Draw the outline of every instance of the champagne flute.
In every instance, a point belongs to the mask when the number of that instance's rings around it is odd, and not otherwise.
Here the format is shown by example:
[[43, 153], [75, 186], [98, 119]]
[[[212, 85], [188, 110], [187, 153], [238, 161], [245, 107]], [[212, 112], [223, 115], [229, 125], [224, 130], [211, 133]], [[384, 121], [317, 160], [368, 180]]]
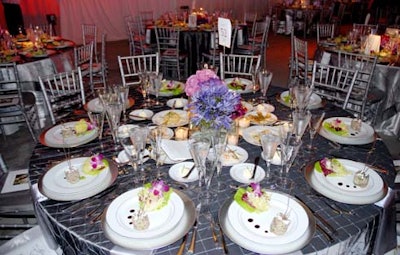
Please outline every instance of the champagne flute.
[[156, 99], [154, 105], [159, 107], [164, 105], [159, 100], [159, 94], [161, 87], [163, 76], [163, 74], [161, 73], [159, 73], [155, 75], [152, 80], [152, 89], [154, 92]]
[[160, 175], [159, 168], [161, 164], [160, 158], [161, 154], [161, 149], [162, 151], [161, 145], [164, 129], [165, 127], [152, 124], [149, 124], [148, 128], [149, 130], [149, 135], [148, 135], [152, 149], [152, 151], [156, 164], [157, 176], [159, 176]]
[[104, 121], [104, 111], [98, 112], [96, 112], [88, 111], [88, 116], [90, 120], [91, 123], [96, 126], [98, 132], [98, 136], [100, 143], [101, 143], [103, 131]]
[[278, 146], [281, 140], [280, 140], [279, 136], [274, 135], [274, 134], [269, 133], [261, 136], [261, 143], [263, 151], [262, 150], [262, 155], [267, 164], [267, 167], [266, 178], [270, 178], [271, 176], [271, 172], [270, 165], [271, 167], [271, 162], [274, 156]]
[[126, 154], [135, 173], [136, 173], [138, 169], [138, 165], [140, 158], [140, 141], [138, 142], [136, 138], [126, 137], [125, 137], [121, 139], [121, 143]]
[[128, 99], [129, 93], [129, 87], [127, 86], [115, 86], [115, 88], [116, 92], [119, 97], [119, 100], [122, 106], [122, 108], [123, 122], [126, 123], [127, 121], [126, 112]]
[[117, 145], [119, 141], [118, 140], [118, 128], [120, 124], [121, 115], [122, 109], [122, 105], [119, 103], [117, 103], [113, 102], [106, 105], [106, 111], [110, 127], [113, 138], [115, 145]]
[[296, 110], [292, 112], [293, 122], [294, 134], [295, 132], [296, 139], [301, 140], [304, 133], [306, 129], [311, 118], [311, 112], [309, 111], [305, 112], [297, 110]]
[[271, 83], [273, 75], [272, 72], [269, 71], [265, 69], [263, 70], [261, 70], [258, 74], [258, 78], [262, 94], [262, 97], [260, 97], [260, 103], [263, 103], [267, 101], [267, 97], [266, 94]]
[[321, 125], [326, 113], [324, 112], [321, 113], [323, 114], [312, 114], [310, 118], [309, 124], [309, 128], [310, 142], [307, 148], [311, 151], [315, 150], [315, 148], [313, 146], [313, 141], [317, 132], [318, 132], [321, 127]]
[[257, 92], [258, 88], [258, 78], [259, 68], [256, 68], [256, 66], [252, 66], [250, 69], [250, 70], [252, 77], [252, 87], [253, 95], [252, 102], [253, 104], [256, 103], [255, 93]]

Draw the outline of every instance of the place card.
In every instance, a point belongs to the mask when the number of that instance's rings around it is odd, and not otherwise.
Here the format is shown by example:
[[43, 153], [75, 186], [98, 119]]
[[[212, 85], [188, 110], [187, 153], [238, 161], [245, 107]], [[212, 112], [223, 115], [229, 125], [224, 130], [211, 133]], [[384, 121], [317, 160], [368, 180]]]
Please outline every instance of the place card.
[[218, 28], [219, 44], [224, 47], [230, 48], [231, 46], [231, 45], [232, 25], [230, 19], [222, 18], [218, 18]]

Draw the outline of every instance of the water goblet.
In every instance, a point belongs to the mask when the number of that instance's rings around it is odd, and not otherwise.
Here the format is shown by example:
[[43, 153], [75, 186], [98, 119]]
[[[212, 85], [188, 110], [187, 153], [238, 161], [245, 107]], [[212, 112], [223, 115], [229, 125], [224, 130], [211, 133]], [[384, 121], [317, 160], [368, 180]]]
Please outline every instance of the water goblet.
[[162, 149], [161, 146], [162, 139], [165, 127], [152, 124], [148, 125], [149, 132], [148, 136], [152, 150], [152, 154], [156, 163], [157, 176], [161, 175], [159, 174], [159, 168], [161, 164], [160, 158]]
[[267, 179], [271, 177], [271, 162], [276, 152], [278, 146], [281, 140], [280, 137], [270, 133], [261, 136], [261, 143], [263, 151], [262, 152], [263, 157], [266, 162], [267, 166], [266, 177]]
[[307, 148], [307, 149], [311, 151], [315, 150], [315, 148], [313, 146], [313, 141], [317, 132], [318, 132], [321, 127], [322, 122], [325, 116], [325, 112], [320, 113], [322, 114], [312, 114], [310, 118], [309, 124], [309, 128], [310, 142]]
[[300, 83], [293, 87], [293, 89], [294, 95], [297, 103], [297, 107], [296, 108], [300, 111], [304, 111], [307, 107], [309, 103], [311, 96], [312, 92], [312, 88], [307, 85], [303, 83]]
[[281, 162], [282, 166], [280, 174], [281, 179], [282, 178], [286, 178], [290, 168], [292, 165], [298, 153], [300, 147], [302, 143], [301, 140], [297, 139], [296, 135], [293, 134], [289, 132], [285, 138], [281, 140], [281, 143], [279, 144], [280, 148], [281, 156]]
[[262, 97], [260, 97], [260, 103], [263, 103], [267, 101], [267, 99], [266, 94], [271, 83], [273, 75], [272, 72], [269, 71], [265, 69], [263, 70], [261, 70], [258, 74], [258, 78], [260, 86], [261, 91], [262, 93]]
[[293, 127], [296, 138], [296, 139], [301, 140], [304, 133], [307, 127], [311, 117], [311, 115], [310, 111], [303, 112], [303, 111], [296, 110], [292, 112], [293, 122]]
[[139, 141], [137, 140], [142, 138], [137, 138], [125, 137], [120, 139], [122, 140], [120, 141], [134, 171], [136, 173], [138, 169], [138, 165], [140, 158], [140, 139]]
[[[145, 147], [146, 147], [147, 139], [149, 132], [149, 130], [147, 126], [143, 125], [139, 125], [129, 130], [129, 135], [131, 138], [132, 139], [136, 139], [137, 142], [141, 144], [138, 145], [140, 146], [139, 155], [140, 159], [139, 160], [140, 170], [143, 174], [145, 170], [143, 166]], [[141, 138], [136, 138], [139, 137]]]

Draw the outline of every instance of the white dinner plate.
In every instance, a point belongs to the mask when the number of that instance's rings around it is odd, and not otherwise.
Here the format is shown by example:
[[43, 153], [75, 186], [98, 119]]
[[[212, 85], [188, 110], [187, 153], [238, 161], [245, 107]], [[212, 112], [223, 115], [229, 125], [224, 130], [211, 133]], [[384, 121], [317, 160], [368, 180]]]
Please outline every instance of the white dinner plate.
[[152, 111], [148, 109], [137, 109], [139, 110], [134, 110], [129, 113], [129, 117], [130, 119], [139, 121], [141, 120], [145, 120], [152, 119], [150, 118], [154, 115], [153, 111]]
[[[177, 127], [185, 125], [189, 123], [188, 111], [178, 110], [166, 110], [157, 113], [153, 116], [152, 121], [154, 124], [162, 126], [171, 127]], [[173, 116], [172, 118], [169, 116]], [[172, 113], [173, 115], [170, 114]]]
[[[309, 104], [307, 108], [310, 109], [317, 109], [322, 107], [323, 106], [323, 102], [321, 97], [318, 95], [314, 93], [312, 93]], [[289, 96], [289, 91], [285, 91], [281, 93], [278, 99], [279, 102], [286, 106], [290, 107]]]
[[[106, 237], [113, 243], [122, 247], [134, 250], [150, 250], [159, 248], [164, 247], [177, 241], [183, 237], [191, 228], [195, 220], [195, 208], [194, 204], [190, 199], [190, 198], [180, 191], [174, 190], [174, 191], [184, 203], [184, 207], [183, 214], [178, 224], [168, 232], [168, 234], [159, 235], [153, 238], [132, 238], [124, 236], [119, 233], [114, 231], [109, 225], [105, 219], [106, 217], [103, 218], [102, 224]], [[108, 216], [108, 208], [106, 214]]]
[[[373, 142], [375, 138], [375, 132], [373, 127], [364, 122], [362, 122], [360, 131], [357, 131], [351, 128], [351, 124], [352, 118], [342, 117], [333, 117], [324, 120], [320, 129], [319, 134], [327, 139], [338, 143], [345, 144], [358, 145], [367, 144]], [[348, 130], [347, 134], [342, 135], [330, 130], [325, 127], [326, 123], [330, 123], [337, 119], [341, 120], [346, 126]]]
[[154, 238], [161, 235], [164, 235], [176, 226], [182, 217], [184, 212], [184, 204], [181, 198], [174, 192], [171, 195], [167, 205], [158, 210], [147, 212], [150, 224], [148, 229], [144, 230], [136, 230], [132, 224], [132, 216], [133, 212], [139, 210], [139, 199], [138, 194], [144, 188], [140, 187], [126, 192], [114, 199], [108, 208], [106, 216], [106, 223], [117, 233], [126, 237], [138, 239], [147, 239]]
[[[228, 78], [224, 80], [225, 83], [231, 91], [234, 91], [238, 93], [248, 93], [253, 92], [253, 85], [252, 81], [244, 78]], [[245, 88], [243, 89], [233, 89], [228, 86], [233, 82], [238, 80], [241, 84], [245, 85]]]
[[245, 162], [248, 158], [248, 152], [244, 149], [241, 147], [233, 145], [227, 145], [226, 149], [222, 156], [221, 157], [222, 166], [233, 166], [233, 165]]
[[184, 98], [175, 98], [168, 100], [166, 104], [168, 104], [166, 105], [172, 108], [182, 108], [186, 107], [187, 103], [188, 105], [188, 100]]
[[118, 175], [118, 170], [112, 160], [107, 160], [110, 166], [103, 170], [97, 175], [89, 175], [84, 173], [82, 169], [84, 162], [90, 158], [88, 157], [82, 157], [80, 158], [74, 158], [70, 160], [71, 165], [77, 168], [82, 178], [76, 184], [69, 183], [65, 178], [65, 173], [64, 171], [68, 169], [68, 162], [64, 161], [51, 168], [40, 178], [38, 186], [41, 192], [50, 199], [61, 201], [69, 201], [78, 200], [90, 197], [99, 193], [111, 185], [115, 180]]
[[[283, 244], [275, 244], [271, 241], [269, 244], [261, 243], [257, 242], [237, 231], [231, 222], [228, 217], [228, 211], [232, 203], [237, 203], [231, 200], [233, 199], [228, 199], [222, 206], [219, 213], [219, 216], [221, 227], [228, 238], [237, 244], [246, 249], [253, 252], [264, 254], [285, 254], [293, 252], [301, 249], [309, 243], [313, 237], [315, 232], [315, 218], [307, 207], [296, 199], [290, 196], [291, 200], [296, 201], [302, 208], [306, 213], [306, 220], [308, 217], [308, 225], [305, 230], [303, 234], [297, 239], [291, 242]], [[281, 192], [272, 191], [277, 194]], [[288, 196], [282, 193], [280, 193], [284, 196]]]
[[199, 178], [198, 172], [197, 168], [194, 168], [193, 170], [187, 178], [181, 178], [193, 167], [194, 163], [195, 162], [191, 162], [185, 161], [174, 165], [170, 167], [169, 172], [169, 176], [176, 181], [181, 182], [193, 182], [198, 180]]
[[77, 135], [73, 134], [70, 136], [63, 138], [62, 131], [66, 129], [73, 130], [75, 126], [78, 121], [73, 121], [65, 123], [56, 125], [45, 131], [41, 135], [40, 139], [41, 143], [47, 146], [57, 148], [67, 148], [76, 147], [89, 142], [97, 138], [98, 134], [97, 129], [89, 130], [83, 134]]
[[261, 146], [261, 144], [260, 140], [262, 135], [264, 134], [271, 133], [278, 136], [279, 134], [279, 127], [263, 126], [251, 126], [242, 130], [242, 135], [245, 141], [249, 143], [257, 146]]
[[248, 184], [254, 182], [260, 182], [264, 179], [265, 175], [265, 172], [263, 168], [259, 166], [257, 166], [256, 171], [254, 178], [255, 179], [250, 179], [254, 168], [254, 164], [252, 163], [240, 163], [242, 164], [237, 164], [231, 167], [230, 170], [230, 176], [236, 181], [241, 183]]
[[252, 111], [247, 113], [246, 112], [245, 116], [248, 120], [249, 119], [251, 124], [260, 125], [271, 125], [278, 121], [278, 119], [276, 115], [272, 113], [270, 113], [264, 112], [266, 113], [261, 113], [256, 111]]
[[[103, 112], [104, 109], [102, 104], [99, 98], [98, 97], [91, 100], [87, 103], [85, 104], [84, 109], [88, 111], [97, 112]], [[127, 102], [126, 105], [126, 110], [134, 105], [134, 99], [130, 97], [129, 97]]]
[[[237, 232], [242, 234], [243, 236], [261, 244], [270, 245], [285, 245], [294, 241], [301, 237], [307, 230], [309, 223], [306, 211], [303, 208], [299, 203], [286, 194], [281, 193], [277, 193], [271, 190], [266, 190], [271, 196], [268, 210], [260, 213], [251, 213], [245, 210], [235, 201], [229, 207], [227, 216], [229, 221]], [[289, 220], [290, 222], [286, 233], [282, 235], [273, 234], [270, 230], [270, 226], [274, 217], [280, 213], [285, 213], [286, 211], [289, 216]]]
[[[162, 83], [162, 87], [159, 92], [159, 96], [164, 97], [175, 96], [180, 95], [184, 92], [185, 86], [185, 84], [181, 82], [177, 81], [169, 80], [163, 80]], [[150, 90], [150, 94], [155, 95], [155, 91], [154, 90]]]
[[374, 203], [382, 199], [387, 194], [387, 185], [377, 173], [372, 169], [368, 169], [367, 172], [369, 175], [369, 181], [367, 187], [362, 187], [356, 186], [353, 182], [354, 174], [365, 167], [364, 163], [357, 162], [350, 160], [342, 159], [338, 159], [341, 163], [351, 174], [346, 176], [340, 177], [324, 176], [324, 174], [316, 171], [314, 167], [314, 163], [308, 165], [305, 169], [305, 177], [309, 184], [318, 192], [327, 197], [339, 202], [351, 204], [367, 204]]
[[[170, 128], [166, 127], [162, 127], [162, 139], [169, 139], [173, 138], [174, 134], [174, 131]], [[151, 129], [156, 128], [154, 127], [156, 126], [152, 126], [152, 127], [149, 128]]]

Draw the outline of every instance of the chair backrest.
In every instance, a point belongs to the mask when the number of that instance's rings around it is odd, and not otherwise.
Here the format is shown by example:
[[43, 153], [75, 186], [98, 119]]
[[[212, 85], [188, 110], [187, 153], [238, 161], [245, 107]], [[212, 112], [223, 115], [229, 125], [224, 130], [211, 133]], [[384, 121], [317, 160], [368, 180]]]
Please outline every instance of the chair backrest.
[[292, 30], [292, 36], [293, 58], [292, 63], [294, 66], [294, 75], [299, 78], [304, 79], [306, 82], [309, 78], [309, 69], [310, 71], [308, 64], [308, 45], [307, 41], [300, 39], [295, 36], [294, 35], [294, 30]]
[[144, 71], [149, 72], [159, 73], [159, 53], [153, 54], [140, 55], [130, 56], [126, 56], [124, 57], [118, 56], [118, 60], [121, 77], [123, 87], [124, 86], [129, 86], [138, 85], [141, 83], [140, 78], [140, 74], [144, 72]]
[[257, 70], [260, 68], [261, 56], [259, 55], [242, 55], [228, 54], [220, 53], [220, 78], [223, 80], [227, 78], [242, 77], [252, 80], [252, 76], [255, 70]]
[[40, 86], [44, 96], [47, 108], [48, 108], [52, 123], [54, 124], [61, 119], [66, 116], [72, 113], [72, 111], [83, 106], [86, 102], [81, 70], [79, 67], [78, 69], [68, 72], [54, 74], [47, 76], [39, 77]]
[[361, 24], [353, 23], [353, 31], [357, 31], [357, 34], [360, 36], [371, 34], [376, 34], [376, 33], [378, 29], [378, 25], [365, 24]]
[[373, 72], [374, 72], [376, 66], [377, 60], [377, 56], [374, 56], [362, 54], [351, 53], [343, 51], [339, 51], [338, 58], [338, 66], [350, 69], [357, 70], [358, 72], [350, 100], [352, 104], [351, 110], [355, 113], [359, 115], [360, 118], [363, 118], [369, 90]]
[[175, 27], [160, 27], [156, 26], [155, 29], [156, 37], [158, 52], [160, 56], [167, 55], [173, 57], [178, 57], [179, 55], [179, 41], [180, 29]]
[[145, 10], [147, 11], [141, 11], [139, 12], [139, 16], [141, 27], [141, 34], [144, 34], [145, 32], [145, 30], [148, 25], [152, 25], [154, 22], [154, 11], [150, 10]]
[[93, 60], [93, 54], [94, 44], [92, 41], [91, 43], [84, 45], [78, 46], [74, 48], [74, 59], [75, 69], [76, 69], [84, 64], [88, 65], [88, 68], [92, 68]]
[[22, 100], [18, 100], [21, 98], [21, 87], [17, 69], [15, 61], [12, 63], [6, 63], [0, 64], [0, 97], [3, 103], [12, 104], [23, 104]]
[[358, 72], [357, 70], [349, 69], [341, 67], [322, 64], [315, 61], [313, 67], [311, 82], [311, 86], [314, 92], [329, 101], [343, 109], [347, 109], [348, 104], [350, 97]]
[[244, 14], [243, 23], [246, 24], [249, 29], [249, 34], [252, 36], [254, 36], [255, 29], [255, 25], [257, 20], [257, 12], [245, 12]]
[[128, 20], [126, 24], [128, 32], [128, 37], [130, 48], [130, 55], [141, 55], [145, 54], [144, 48], [145, 40], [144, 32], [142, 31], [140, 19], [139, 17], [133, 17], [129, 20]]
[[319, 44], [321, 39], [325, 39], [329, 38], [331, 39], [334, 37], [335, 33], [335, 24], [323, 24], [317, 23], [317, 44]]
[[98, 59], [97, 44], [97, 26], [94, 24], [82, 24], [82, 33], [83, 45], [89, 44], [93, 42], [93, 53], [96, 61], [96, 63]]

